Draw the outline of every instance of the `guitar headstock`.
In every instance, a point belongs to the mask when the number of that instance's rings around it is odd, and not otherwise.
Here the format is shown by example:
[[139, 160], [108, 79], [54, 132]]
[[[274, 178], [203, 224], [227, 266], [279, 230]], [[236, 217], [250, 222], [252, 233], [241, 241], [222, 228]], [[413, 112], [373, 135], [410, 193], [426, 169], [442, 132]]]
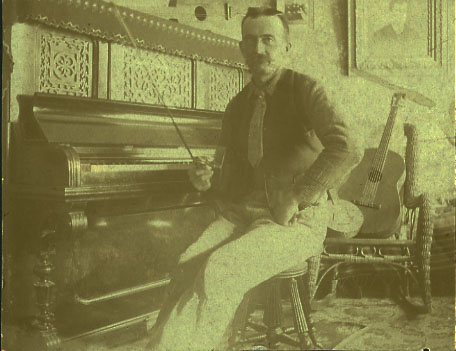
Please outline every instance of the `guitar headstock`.
[[391, 103], [391, 107], [393, 108], [397, 108], [401, 106], [401, 103], [403, 99], [405, 99], [406, 94], [404, 93], [394, 93], [392, 97]]

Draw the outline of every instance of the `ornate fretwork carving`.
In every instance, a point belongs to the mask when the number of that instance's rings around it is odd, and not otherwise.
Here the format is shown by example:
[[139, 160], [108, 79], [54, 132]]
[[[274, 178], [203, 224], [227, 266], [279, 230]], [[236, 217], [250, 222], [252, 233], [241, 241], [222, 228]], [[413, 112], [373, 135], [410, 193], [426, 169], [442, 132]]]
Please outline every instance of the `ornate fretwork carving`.
[[141, 50], [142, 49], [135, 50], [117, 45], [113, 45], [112, 52], [112, 75], [111, 95], [112, 99], [133, 102], [139, 102], [153, 104], [162, 104], [154, 87], [154, 84], [163, 97], [165, 103], [169, 106], [192, 108], [192, 85], [191, 60], [151, 51]]
[[209, 109], [219, 111], [224, 111], [228, 103], [240, 90], [240, 78], [239, 71], [235, 68], [226, 67], [218, 65], [210, 65], [210, 92]]
[[41, 92], [89, 97], [91, 95], [92, 75], [91, 69], [92, 65], [92, 44], [88, 41], [59, 34], [47, 32], [38, 32], [38, 42], [40, 54], [36, 56], [39, 61], [39, 68], [38, 91]]
[[[128, 26], [137, 46], [141, 48], [170, 54], [192, 59], [238, 67], [244, 67], [238, 48], [238, 40], [201, 29], [193, 28], [158, 17], [121, 6], [117, 6], [121, 16]], [[65, 30], [99, 39], [103, 41], [131, 46], [130, 38], [124, 31], [120, 30], [119, 19], [111, 2], [99, 0], [41, 0], [39, 1], [29, 1], [31, 5], [21, 11], [21, 19], [25, 22], [38, 23], [61, 30]]]

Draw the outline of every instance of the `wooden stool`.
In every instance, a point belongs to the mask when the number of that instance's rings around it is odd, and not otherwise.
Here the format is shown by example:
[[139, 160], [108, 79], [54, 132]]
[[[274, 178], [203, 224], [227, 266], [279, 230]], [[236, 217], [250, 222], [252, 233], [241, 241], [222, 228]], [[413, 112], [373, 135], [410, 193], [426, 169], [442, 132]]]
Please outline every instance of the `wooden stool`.
[[[310, 302], [314, 292], [304, 285], [303, 277], [308, 271], [307, 262], [280, 273], [269, 280], [269, 288], [266, 305], [263, 316], [263, 325], [248, 320], [248, 313], [243, 327], [241, 339], [242, 343], [263, 342], [266, 340], [265, 346], [272, 349], [276, 347], [279, 342], [293, 346], [298, 347], [303, 350], [322, 348], [316, 340], [313, 323], [311, 316]], [[287, 327], [283, 326], [282, 314], [281, 285], [285, 280], [290, 291], [292, 311], [294, 322], [294, 327]], [[244, 337], [246, 327], [250, 327], [262, 334], [247, 338]], [[297, 332], [297, 340], [289, 335]], [[248, 304], [248, 297], [245, 303]]]

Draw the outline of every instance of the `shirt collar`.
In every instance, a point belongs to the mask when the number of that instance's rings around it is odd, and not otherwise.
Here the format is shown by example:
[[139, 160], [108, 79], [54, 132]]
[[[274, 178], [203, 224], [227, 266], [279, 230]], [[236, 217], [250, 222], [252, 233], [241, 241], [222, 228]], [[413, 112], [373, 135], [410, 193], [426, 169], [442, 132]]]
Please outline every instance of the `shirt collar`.
[[251, 98], [252, 96], [264, 94], [271, 96], [274, 92], [278, 82], [282, 75], [284, 71], [284, 69], [280, 69], [275, 72], [275, 74], [262, 86], [261, 87], [254, 83], [253, 80], [249, 83], [248, 97]]

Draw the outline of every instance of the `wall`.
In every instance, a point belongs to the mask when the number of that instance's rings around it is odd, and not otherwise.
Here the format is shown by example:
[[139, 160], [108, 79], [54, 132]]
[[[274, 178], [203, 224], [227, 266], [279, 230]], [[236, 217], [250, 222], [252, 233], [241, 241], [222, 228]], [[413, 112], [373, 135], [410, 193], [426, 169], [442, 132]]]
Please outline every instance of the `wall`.
[[[292, 48], [289, 67], [314, 77], [324, 84], [330, 96], [355, 130], [363, 147], [377, 147], [389, 113], [393, 91], [381, 85], [354, 75], [348, 75], [347, 65], [348, 55], [348, 8], [346, 0], [325, 0], [314, 2], [313, 17], [313, 25], [295, 24], [290, 25]], [[402, 69], [377, 71], [376, 74], [393, 83], [419, 92], [435, 102], [437, 107], [430, 109], [406, 100], [398, 113], [397, 119], [391, 142], [391, 149], [403, 154], [405, 146], [402, 124], [406, 122], [415, 124], [419, 130], [421, 142], [420, 184], [423, 190], [430, 191], [438, 196], [451, 196], [454, 176], [454, 148], [447, 138], [454, 136], [453, 118], [454, 102], [452, 67], [454, 60], [454, 52], [448, 49], [448, 57], [443, 57], [443, 64], [441, 69]], [[167, 8], [168, 1], [158, 2], [152, 7], [139, 1], [135, 3], [144, 11], [151, 11], [168, 18], [178, 18], [180, 22], [240, 39], [240, 22], [248, 6], [254, 6], [266, 2], [258, 0], [247, 5], [241, 1], [233, 1], [229, 2], [232, 7], [232, 18], [227, 21], [224, 17], [223, 1], [185, 1], [185, 5], [178, 1], [177, 8]], [[443, 27], [444, 43], [450, 48], [454, 48], [454, 38], [451, 34], [454, 30], [453, 23], [454, 3], [450, 0], [444, 0], [443, 18], [447, 20], [448, 27]], [[205, 21], [198, 21], [193, 14], [193, 9], [200, 4], [207, 9], [208, 16]], [[120, 3], [125, 0], [116, 0]]]
[[[291, 66], [296, 69], [307, 73], [321, 80], [325, 85], [329, 94], [354, 127], [363, 147], [377, 147], [389, 112], [391, 98], [393, 91], [373, 82], [354, 76], [347, 76], [347, 18], [348, 18], [346, 1], [338, 0], [320, 1], [315, 8], [315, 30], [291, 26], [294, 51]], [[442, 70], [400, 70], [376, 73], [393, 83], [419, 92], [436, 102], [436, 108], [430, 109], [420, 106], [413, 102], [406, 101], [399, 111], [391, 143], [391, 149], [403, 154], [405, 143], [402, 126], [404, 122], [416, 124], [422, 140], [421, 144], [420, 183], [422, 189], [441, 195], [452, 191], [454, 175], [454, 148], [445, 137], [454, 135], [453, 118], [454, 101], [453, 76], [447, 71], [449, 65], [444, 64]], [[454, 42], [448, 47], [454, 47]], [[455, 13], [452, 8], [450, 13]]]

